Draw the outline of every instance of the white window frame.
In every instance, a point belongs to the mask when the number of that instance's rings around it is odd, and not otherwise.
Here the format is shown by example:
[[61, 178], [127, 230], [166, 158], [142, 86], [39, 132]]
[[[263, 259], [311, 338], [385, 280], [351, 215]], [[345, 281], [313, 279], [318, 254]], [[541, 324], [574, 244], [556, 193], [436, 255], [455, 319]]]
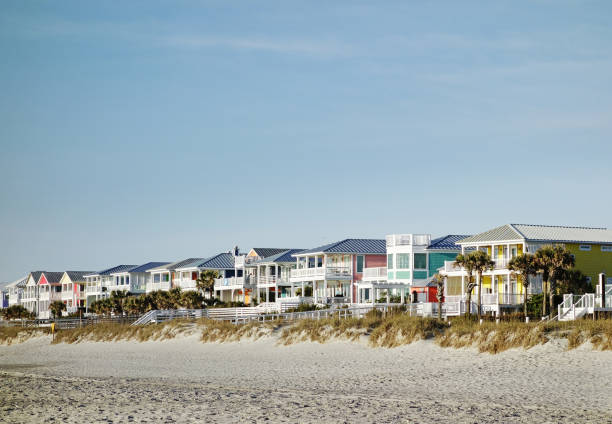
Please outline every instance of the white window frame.
[[582, 251], [590, 251], [592, 250], [592, 246], [589, 244], [583, 244], [579, 245], [579, 250]]

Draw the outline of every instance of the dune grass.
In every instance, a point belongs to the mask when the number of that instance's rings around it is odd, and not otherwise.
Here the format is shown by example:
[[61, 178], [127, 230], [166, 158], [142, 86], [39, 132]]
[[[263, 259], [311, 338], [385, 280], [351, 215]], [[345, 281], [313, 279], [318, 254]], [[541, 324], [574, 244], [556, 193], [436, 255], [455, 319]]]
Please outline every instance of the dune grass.
[[50, 334], [50, 329], [48, 328], [25, 327], [11, 326], [0, 326], [0, 344], [10, 345], [13, 343], [20, 343], [25, 341], [31, 338], [36, 337], [47, 334]]
[[[411, 317], [401, 311], [393, 311], [386, 314], [374, 310], [359, 318], [344, 318], [332, 317], [320, 320], [305, 319], [294, 322], [254, 322], [236, 325], [229, 322], [205, 319], [195, 320], [173, 320], [159, 325], [133, 326], [125, 324], [103, 323], [75, 329], [60, 330], [56, 333], [54, 343], [76, 343], [84, 341], [107, 341], [132, 340], [141, 342], [172, 339], [180, 335], [197, 335], [202, 342], [234, 342], [246, 339], [254, 340], [273, 335], [279, 344], [288, 345], [301, 342], [313, 342], [324, 343], [334, 339], [351, 341], [366, 340], [370, 346], [391, 348], [422, 340], [430, 339], [440, 346], [446, 348], [475, 348], [479, 351], [494, 354], [514, 348], [528, 349], [553, 339], [568, 339], [568, 349], [573, 349], [589, 341], [596, 350], [612, 350], [612, 320], [580, 320], [572, 322], [528, 323], [513, 321], [496, 323], [491, 321], [480, 324], [475, 320], [459, 317], [446, 322], [430, 318]], [[10, 327], [0, 327], [0, 343], [6, 344], [17, 343], [38, 335], [49, 334], [49, 329]]]

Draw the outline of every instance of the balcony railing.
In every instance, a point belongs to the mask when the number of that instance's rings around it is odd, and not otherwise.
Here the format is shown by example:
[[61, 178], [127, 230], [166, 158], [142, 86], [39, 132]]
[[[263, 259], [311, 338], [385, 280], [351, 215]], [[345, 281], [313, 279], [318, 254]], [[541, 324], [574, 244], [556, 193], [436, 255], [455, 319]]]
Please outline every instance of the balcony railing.
[[170, 290], [170, 284], [169, 280], [164, 282], [155, 282], [147, 283], [146, 286], [146, 292], [150, 292], [157, 291], [161, 290], [166, 291]]
[[268, 285], [272, 285], [285, 284], [289, 283], [289, 282], [286, 276], [280, 275], [282, 276], [277, 276], [271, 275], [267, 276], [263, 275], [265, 276], [258, 276], [257, 280], [257, 284], [261, 286]]
[[181, 288], [181, 289], [186, 290], [195, 289], [196, 287], [196, 281], [189, 278], [190, 279], [175, 279], [174, 281], [174, 285]]
[[227, 278], [220, 278], [215, 280], [214, 287], [216, 290], [229, 289], [244, 288], [245, 284], [245, 277], [229, 277]]
[[363, 278], [365, 280], [386, 280], [387, 278], [387, 268], [385, 267], [375, 267], [373, 268], [366, 268], [364, 269]]
[[431, 236], [427, 234], [395, 234], [391, 235], [386, 235], [386, 245], [387, 247], [411, 245], [416, 246], [428, 246], [431, 241]]
[[351, 278], [352, 276], [351, 267], [326, 266], [328, 267], [308, 268], [291, 270], [291, 278], [297, 279], [302, 278], [328, 279], [345, 278]]

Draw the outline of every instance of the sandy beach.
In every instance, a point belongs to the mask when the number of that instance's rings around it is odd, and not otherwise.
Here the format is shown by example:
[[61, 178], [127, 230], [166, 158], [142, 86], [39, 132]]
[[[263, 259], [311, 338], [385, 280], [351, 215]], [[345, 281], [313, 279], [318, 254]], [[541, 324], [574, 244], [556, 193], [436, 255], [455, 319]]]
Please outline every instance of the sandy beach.
[[332, 342], [326, 344], [304, 343], [280, 347], [270, 338], [232, 343], [202, 343], [192, 336], [161, 342], [96, 342], [50, 345], [48, 337], [39, 337], [20, 344], [0, 347], [0, 422], [21, 423], [46, 422], [222, 422], [438, 422], [444, 419], [462, 423], [489, 422], [612, 422], [612, 352], [593, 352], [588, 345], [567, 352], [562, 342], [551, 342], [528, 350], [516, 349], [496, 355], [480, 354], [471, 349], [443, 349], [426, 340], [395, 349], [372, 348], [360, 343]]

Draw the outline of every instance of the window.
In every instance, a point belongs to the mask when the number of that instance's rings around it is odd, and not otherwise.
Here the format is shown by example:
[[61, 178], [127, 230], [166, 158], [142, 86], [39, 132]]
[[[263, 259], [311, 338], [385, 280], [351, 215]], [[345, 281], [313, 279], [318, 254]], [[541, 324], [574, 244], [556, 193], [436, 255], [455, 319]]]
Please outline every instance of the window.
[[426, 254], [420, 253], [415, 253], [414, 256], [414, 268], [417, 269], [426, 269], [427, 267], [427, 259]]
[[364, 256], [362, 255], [358, 255], [356, 259], [356, 271], [357, 273], [361, 273], [363, 272], [364, 264]]
[[397, 262], [397, 269], [410, 269], [410, 254], [406, 253], [399, 253], [396, 258]]
[[308, 257], [308, 268], [314, 268], [315, 266], [315, 257]]
[[323, 266], [323, 257], [321, 256], [319, 257], [317, 257], [317, 267], [319, 268]]
[[387, 254], [387, 268], [389, 269], [393, 269], [393, 254]]
[[601, 251], [604, 252], [612, 252], [612, 245], [602, 245], [601, 247]]
[[582, 251], [591, 251], [591, 245], [581, 245], [580, 244], [579, 249]]

